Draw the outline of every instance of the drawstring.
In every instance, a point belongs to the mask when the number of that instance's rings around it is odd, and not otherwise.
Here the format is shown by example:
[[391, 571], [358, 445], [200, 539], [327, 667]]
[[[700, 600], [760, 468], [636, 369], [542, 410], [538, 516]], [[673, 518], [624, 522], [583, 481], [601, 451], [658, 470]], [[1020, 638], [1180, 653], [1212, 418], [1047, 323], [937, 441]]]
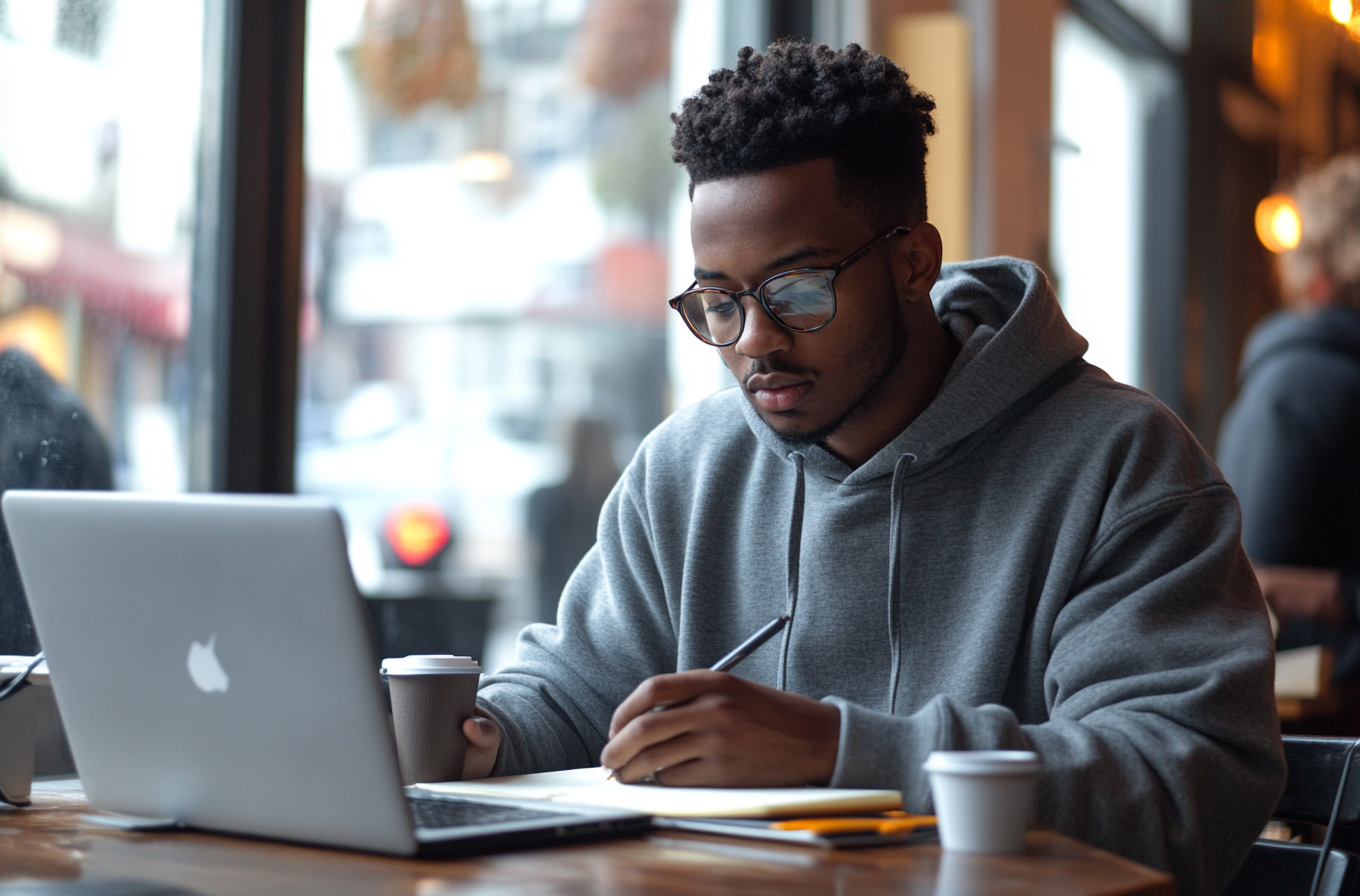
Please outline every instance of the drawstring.
[[[900, 456], [895, 465], [891, 486], [888, 587], [889, 630], [891, 647], [891, 669], [889, 702], [889, 714], [895, 713], [901, 666], [901, 610], [899, 580], [902, 564], [899, 558], [902, 529], [902, 480], [916, 456], [908, 453]], [[788, 546], [786, 614], [795, 618], [799, 593], [799, 576], [805, 490], [804, 457], [798, 453], [790, 453], [795, 470], [795, 481]], [[783, 632], [777, 688], [785, 689], [791, 641], [794, 626], [792, 621]]]
[[795, 482], [788, 548], [786, 615], [791, 617], [790, 624], [785, 627], [781, 650], [777, 687], [782, 691], [785, 687], [794, 617], [798, 601], [801, 534], [804, 511], [804, 456], [798, 453], [790, 453], [795, 469]]
[[888, 703], [888, 714], [895, 714], [901, 667], [901, 615], [899, 579], [902, 563], [899, 557], [902, 536], [901, 503], [901, 481], [908, 467], [916, 460], [916, 456], [908, 453], [900, 455], [895, 465], [890, 491], [890, 518], [888, 583], [888, 604], [891, 657], [890, 689]]

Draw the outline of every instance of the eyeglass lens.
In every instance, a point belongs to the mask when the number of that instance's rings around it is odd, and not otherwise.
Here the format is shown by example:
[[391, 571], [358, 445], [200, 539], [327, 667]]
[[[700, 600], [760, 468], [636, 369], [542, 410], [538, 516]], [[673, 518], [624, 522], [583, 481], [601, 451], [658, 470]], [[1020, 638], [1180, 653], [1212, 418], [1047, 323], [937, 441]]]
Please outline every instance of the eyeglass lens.
[[[763, 297], [770, 312], [783, 326], [796, 331], [812, 330], [827, 323], [835, 312], [835, 299], [830, 272], [805, 272], [787, 273], [768, 282], [763, 286]], [[738, 301], [730, 293], [714, 289], [696, 289], [684, 295], [680, 306], [684, 315], [702, 339], [716, 345], [734, 344], [740, 336], [743, 316]]]

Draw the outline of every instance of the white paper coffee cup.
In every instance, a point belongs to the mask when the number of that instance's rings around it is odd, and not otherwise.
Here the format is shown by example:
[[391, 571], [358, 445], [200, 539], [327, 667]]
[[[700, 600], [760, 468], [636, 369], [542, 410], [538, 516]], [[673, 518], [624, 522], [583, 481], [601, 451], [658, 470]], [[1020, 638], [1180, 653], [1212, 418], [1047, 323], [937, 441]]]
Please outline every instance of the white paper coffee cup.
[[447, 655], [412, 655], [407, 657], [383, 659], [381, 670], [389, 682], [399, 763], [404, 784], [460, 780], [467, 742], [462, 730], [463, 721], [473, 714], [481, 668], [472, 658]]
[[1033, 803], [1036, 776], [1042, 767], [1037, 753], [1027, 751], [937, 751], [931, 753], [923, 767], [929, 775], [942, 846], [949, 851], [979, 853], [1012, 853], [1021, 851]]
[[[38, 701], [35, 687], [49, 684], [47, 665], [43, 661], [27, 677], [28, 684], [0, 703], [0, 801], [21, 805], [28, 805], [34, 768]], [[33, 662], [33, 656], [0, 656], [0, 690], [7, 686], [14, 676], [23, 673]]]

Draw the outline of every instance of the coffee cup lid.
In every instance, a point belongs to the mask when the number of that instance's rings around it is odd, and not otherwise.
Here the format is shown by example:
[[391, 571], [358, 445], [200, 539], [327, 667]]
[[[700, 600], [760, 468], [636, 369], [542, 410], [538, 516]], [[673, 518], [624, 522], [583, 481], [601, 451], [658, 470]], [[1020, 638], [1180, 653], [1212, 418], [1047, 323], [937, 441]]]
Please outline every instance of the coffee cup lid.
[[388, 675], [407, 675], [436, 674], [454, 672], [481, 671], [479, 664], [469, 657], [440, 654], [435, 655], [411, 655], [401, 658], [389, 658], [382, 660], [381, 672]]
[[[33, 662], [34, 656], [8, 655], [0, 655], [0, 688], [16, 675], [23, 673]], [[49, 674], [47, 661], [43, 660], [30, 672], [27, 679], [30, 684], [44, 686], [49, 685]]]
[[1036, 773], [1043, 767], [1038, 754], [1030, 751], [1006, 750], [980, 750], [976, 751], [932, 751], [923, 766], [924, 771], [968, 775], [1016, 775]]

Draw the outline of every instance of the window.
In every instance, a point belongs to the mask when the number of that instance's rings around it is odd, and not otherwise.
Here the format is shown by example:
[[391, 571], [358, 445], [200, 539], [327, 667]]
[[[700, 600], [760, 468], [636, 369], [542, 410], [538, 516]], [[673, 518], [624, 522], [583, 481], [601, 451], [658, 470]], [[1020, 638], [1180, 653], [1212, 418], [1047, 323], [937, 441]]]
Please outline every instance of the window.
[[[178, 490], [186, 488], [189, 397], [190, 268], [194, 238], [204, 15], [202, 3], [94, 0], [0, 0], [0, 489], [31, 487]], [[0, 654], [32, 654], [38, 647], [7, 540], [0, 525]], [[49, 704], [47, 729], [40, 735], [38, 771], [60, 770], [63, 759]]]
[[1054, 41], [1051, 252], [1059, 299], [1073, 327], [1091, 342], [1086, 358], [1116, 379], [1151, 390], [1175, 409], [1181, 410], [1181, 326], [1185, 164], [1183, 102], [1174, 53], [1185, 44], [1186, 5], [1172, 0], [1131, 0], [1121, 5], [1109, 0], [1082, 0], [1078, 12], [1060, 14]]
[[511, 636], [527, 621], [550, 618], [566, 576], [593, 540], [599, 504], [641, 440], [667, 413], [668, 256], [673, 202], [683, 185], [670, 157], [671, 49], [677, 23], [693, 21], [675, 0], [395, 0], [384, 4], [326, 0], [309, 5], [307, 68], [307, 280], [298, 413], [297, 486], [300, 492], [334, 496], [346, 517], [352, 562], [388, 654], [436, 650], [473, 653], [492, 669], [509, 655]]

